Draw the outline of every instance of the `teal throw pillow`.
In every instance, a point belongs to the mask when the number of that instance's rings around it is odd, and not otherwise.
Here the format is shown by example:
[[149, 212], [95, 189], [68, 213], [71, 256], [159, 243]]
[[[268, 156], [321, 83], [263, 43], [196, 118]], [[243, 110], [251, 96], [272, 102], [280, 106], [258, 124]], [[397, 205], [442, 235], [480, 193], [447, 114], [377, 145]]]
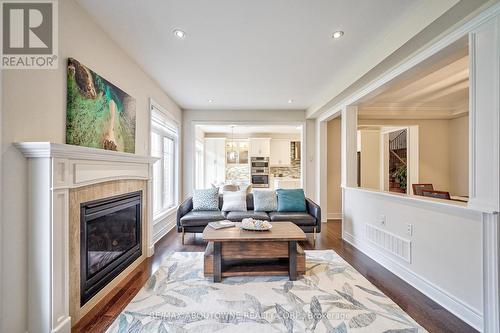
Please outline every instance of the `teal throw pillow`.
[[305, 197], [303, 189], [279, 189], [275, 192], [277, 192], [278, 198], [278, 212], [306, 212], [306, 206]]

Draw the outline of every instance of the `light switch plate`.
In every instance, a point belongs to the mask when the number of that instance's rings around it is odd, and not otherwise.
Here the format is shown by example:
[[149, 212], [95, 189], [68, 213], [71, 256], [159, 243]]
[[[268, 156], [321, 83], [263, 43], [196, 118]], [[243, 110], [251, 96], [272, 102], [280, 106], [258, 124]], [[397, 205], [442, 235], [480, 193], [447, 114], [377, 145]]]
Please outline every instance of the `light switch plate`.
[[411, 224], [406, 224], [406, 232], [408, 236], [412, 236], [413, 232], [413, 225]]

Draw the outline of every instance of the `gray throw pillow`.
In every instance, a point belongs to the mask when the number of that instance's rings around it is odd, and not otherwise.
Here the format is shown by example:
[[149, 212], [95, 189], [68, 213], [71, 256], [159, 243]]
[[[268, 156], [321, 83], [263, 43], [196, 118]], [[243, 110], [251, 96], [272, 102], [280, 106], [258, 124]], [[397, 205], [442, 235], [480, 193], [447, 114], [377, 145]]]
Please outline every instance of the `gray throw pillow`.
[[227, 184], [229, 185], [224, 185], [222, 190], [223, 194], [225, 192], [232, 192], [239, 191], [240, 189], [238, 185], [237, 185]]
[[213, 188], [209, 189], [194, 190], [193, 201], [193, 211], [215, 211], [219, 210], [218, 188]]
[[247, 206], [246, 197], [247, 193], [243, 190], [244, 191], [225, 192], [223, 195], [223, 204], [222, 211], [247, 211]]
[[277, 199], [277, 195], [275, 191], [269, 190], [253, 190], [254, 202], [254, 211], [263, 211], [268, 212], [273, 211], [277, 211], [278, 206]]

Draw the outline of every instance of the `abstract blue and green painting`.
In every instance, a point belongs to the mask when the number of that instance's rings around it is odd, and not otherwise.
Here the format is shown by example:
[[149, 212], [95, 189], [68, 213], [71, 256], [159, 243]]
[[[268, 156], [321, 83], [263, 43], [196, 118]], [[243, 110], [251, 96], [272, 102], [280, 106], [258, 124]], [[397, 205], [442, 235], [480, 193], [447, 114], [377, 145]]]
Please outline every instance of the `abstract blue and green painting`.
[[67, 74], [67, 108], [66, 143], [76, 145], [124, 152], [135, 153], [136, 104], [135, 99], [73, 58], [69, 58]]

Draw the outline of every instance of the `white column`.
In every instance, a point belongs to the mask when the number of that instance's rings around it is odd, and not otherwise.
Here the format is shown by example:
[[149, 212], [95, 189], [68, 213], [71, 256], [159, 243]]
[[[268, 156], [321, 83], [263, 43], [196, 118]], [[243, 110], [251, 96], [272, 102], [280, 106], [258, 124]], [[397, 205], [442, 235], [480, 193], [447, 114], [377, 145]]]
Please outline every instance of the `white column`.
[[31, 158], [29, 162], [30, 196], [29, 246], [28, 307], [28, 332], [35, 332], [44, 331], [55, 333], [71, 332], [71, 319], [69, 315], [68, 268], [68, 257], [69, 253], [68, 242], [69, 233], [68, 228], [68, 210], [69, 198], [67, 189], [57, 190], [52, 190], [52, 184], [57, 183], [60, 174], [53, 170], [52, 163], [58, 163], [49, 157]]
[[[145, 256], [150, 257], [154, 255], [154, 244], [155, 246], [153, 230], [154, 229], [153, 212], [153, 185], [152, 181], [153, 173], [153, 164], [148, 165], [148, 174], [149, 172], [147, 183], [147, 188], [146, 201], [147, 207], [145, 207], [147, 210], [147, 225], [146, 236], [147, 252]], [[179, 199], [180, 201], [180, 196]]]
[[484, 292], [483, 296], [484, 310], [483, 312], [484, 322], [483, 332], [487, 333], [500, 332], [500, 306], [499, 297], [500, 293], [499, 278], [499, 257], [500, 251], [499, 247], [500, 241], [499, 214], [483, 214], [483, 288]]
[[357, 187], [357, 117], [358, 111], [357, 106], [347, 106], [342, 109], [341, 122], [341, 185], [343, 188], [348, 187]]
[[306, 179], [306, 195], [314, 201], [319, 203], [317, 200], [317, 190], [316, 163], [317, 159], [316, 157], [317, 145], [320, 143], [317, 141], [316, 130], [316, 125], [314, 119], [307, 119], [305, 127], [306, 127], [305, 137], [306, 141], [306, 146], [301, 148], [305, 149], [303, 152], [304, 164], [306, 167], [305, 171], [302, 176]]
[[500, 55], [500, 17], [488, 21], [469, 34], [470, 83], [469, 116], [470, 136], [469, 141], [471, 154], [469, 172], [470, 177], [469, 192], [470, 199], [469, 206], [486, 212], [498, 212], [500, 208], [500, 201], [499, 197], [500, 187], [499, 161], [500, 147], [499, 131], [500, 127], [499, 104]]
[[469, 118], [470, 134], [469, 143], [470, 147], [469, 188], [470, 196], [469, 207], [484, 211], [483, 218], [483, 332], [490, 333], [500, 333], [500, 302], [499, 297], [500, 287], [499, 255], [500, 241], [499, 237], [500, 183], [500, 166], [499, 162], [500, 152], [500, 27], [500, 17], [497, 16], [483, 24], [469, 34], [470, 83]]
[[327, 222], [328, 209], [327, 204], [328, 204], [327, 195], [328, 192], [327, 181], [327, 122], [325, 121], [316, 120], [316, 132], [317, 136], [316, 141], [316, 162], [316, 183], [317, 199], [320, 206], [322, 210], [322, 222]]

